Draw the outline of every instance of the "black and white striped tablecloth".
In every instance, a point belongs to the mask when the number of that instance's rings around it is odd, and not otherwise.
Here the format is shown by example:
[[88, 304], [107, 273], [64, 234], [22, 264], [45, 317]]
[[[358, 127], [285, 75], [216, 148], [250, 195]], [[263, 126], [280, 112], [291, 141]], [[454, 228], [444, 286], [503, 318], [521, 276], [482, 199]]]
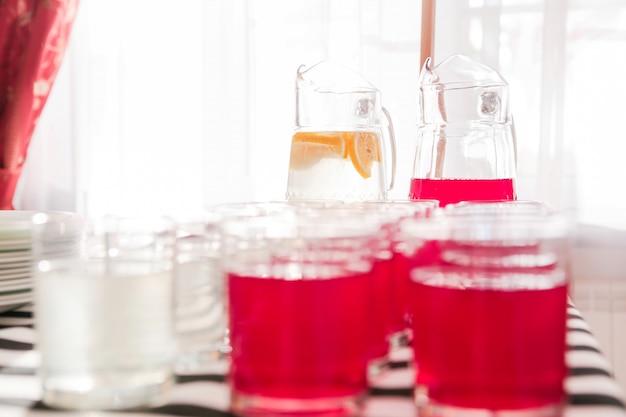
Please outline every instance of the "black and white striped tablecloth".
[[[229, 411], [229, 390], [224, 377], [225, 367], [211, 374], [195, 375], [181, 375], [169, 398], [168, 404], [160, 407], [138, 412], [96, 412], [74, 413], [49, 409], [40, 402], [41, 389], [36, 374], [38, 359], [37, 353], [33, 348], [35, 334], [33, 329], [31, 309], [27, 305], [19, 310], [0, 313], [0, 417], [63, 417], [67, 416], [102, 417], [106, 416], [117, 417], [182, 416], [200, 417], [233, 416]], [[568, 402], [564, 417], [626, 417], [626, 408], [622, 389], [612, 376], [612, 371], [589, 327], [575, 307], [570, 306], [568, 311], [567, 362], [570, 371], [566, 383]], [[401, 354], [376, 384], [370, 388], [370, 395], [365, 404], [364, 417], [411, 417], [416, 414], [411, 397], [411, 382], [413, 378], [413, 370]]]

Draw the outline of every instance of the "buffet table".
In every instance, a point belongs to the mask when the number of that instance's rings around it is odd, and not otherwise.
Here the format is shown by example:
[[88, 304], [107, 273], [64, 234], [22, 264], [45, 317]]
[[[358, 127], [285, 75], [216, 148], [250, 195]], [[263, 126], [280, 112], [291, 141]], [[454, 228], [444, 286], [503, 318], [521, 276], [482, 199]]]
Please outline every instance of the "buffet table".
[[[181, 416], [198, 417], [233, 416], [229, 411], [229, 389], [225, 380], [226, 364], [217, 364], [215, 370], [209, 373], [194, 375], [180, 375], [167, 403], [161, 407], [133, 412], [70, 412], [50, 409], [40, 402], [41, 391], [36, 373], [39, 357], [34, 349], [35, 335], [33, 328], [32, 311], [28, 305], [16, 310], [0, 313], [0, 417], [22, 416], [43, 417], [83, 416], [87, 417], [112, 416], [146, 417], [151, 416]], [[588, 325], [575, 307], [570, 305], [568, 310], [567, 359], [570, 374], [565, 383], [568, 401], [564, 416], [569, 417], [626, 417], [626, 405], [622, 389], [612, 376], [612, 371]], [[411, 382], [414, 374], [410, 364], [410, 352], [398, 351], [388, 369], [370, 388], [370, 394], [365, 404], [364, 416], [379, 417], [414, 417], [415, 411], [411, 397]]]

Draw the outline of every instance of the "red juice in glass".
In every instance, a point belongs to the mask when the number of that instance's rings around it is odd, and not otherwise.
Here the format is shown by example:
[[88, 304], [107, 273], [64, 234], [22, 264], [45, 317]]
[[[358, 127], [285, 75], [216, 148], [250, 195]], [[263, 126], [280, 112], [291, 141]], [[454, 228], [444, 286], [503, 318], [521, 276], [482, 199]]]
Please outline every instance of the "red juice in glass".
[[390, 333], [404, 332], [410, 323], [410, 318], [411, 314], [410, 307], [411, 292], [410, 283], [410, 273], [413, 268], [423, 265], [432, 263], [438, 259], [438, 246], [437, 242], [430, 242], [418, 247], [412, 245], [411, 242], [405, 242], [394, 247], [392, 262], [392, 297], [394, 301], [389, 315], [390, 325]]
[[372, 286], [371, 309], [374, 313], [371, 318], [370, 334], [372, 339], [370, 355], [371, 359], [384, 359], [388, 356], [389, 346], [387, 337], [389, 333], [390, 311], [390, 306], [392, 305], [391, 282], [391, 252], [389, 256], [382, 257], [374, 261], [372, 272]]
[[[451, 406], [494, 410], [534, 408], [562, 403], [564, 396], [563, 382], [566, 375], [565, 350], [567, 287], [565, 280], [554, 270], [536, 268], [519, 272], [493, 271], [487, 276], [478, 271], [469, 272], [461, 267], [442, 264], [438, 266], [415, 269], [412, 274], [412, 310], [414, 314], [413, 329], [415, 333], [414, 348], [418, 371], [416, 384], [427, 387], [430, 401]], [[492, 288], [483, 281], [480, 285], [467, 285], [479, 277], [507, 281], [499, 289]], [[522, 281], [535, 283], [525, 288]]]
[[351, 397], [364, 393], [367, 388], [367, 362], [370, 354], [371, 338], [368, 330], [371, 292], [371, 272], [347, 272], [343, 269], [329, 266], [326, 271], [328, 277], [305, 277], [301, 279], [285, 279], [280, 276], [270, 277], [248, 276], [228, 273], [229, 304], [232, 357], [230, 376], [232, 388], [239, 393], [262, 397], [268, 399], [309, 400]]
[[409, 283], [408, 278], [408, 260], [405, 255], [397, 251], [393, 251], [392, 266], [391, 292], [393, 301], [390, 306], [389, 317], [389, 333], [393, 334], [406, 331], [407, 325], [405, 318], [405, 312], [409, 297], [407, 292]]
[[409, 199], [413, 200], [422, 199], [432, 199], [439, 200], [441, 207], [463, 201], [515, 200], [516, 196], [513, 178], [495, 179], [447, 179], [438, 178], [434, 179], [424, 178], [412, 178], [410, 188]]

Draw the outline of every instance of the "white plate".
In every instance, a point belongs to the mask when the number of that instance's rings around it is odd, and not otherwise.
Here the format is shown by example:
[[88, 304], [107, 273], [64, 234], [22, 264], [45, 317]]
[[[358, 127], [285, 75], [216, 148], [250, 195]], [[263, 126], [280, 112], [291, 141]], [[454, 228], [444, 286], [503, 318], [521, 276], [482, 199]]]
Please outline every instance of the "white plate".
[[8, 210], [2, 210], [0, 213], [0, 240], [22, 239], [30, 237], [31, 221], [34, 212], [30, 211]]
[[11, 258], [1, 259], [0, 257], [0, 271], [10, 269], [29, 267], [34, 263], [32, 258], [27, 259], [15, 258]]
[[22, 268], [10, 270], [0, 270], [0, 285], [4, 281], [19, 279], [23, 279], [25, 278], [32, 277], [33, 273], [32, 267], [25, 267], [27, 268]]
[[1, 252], [13, 250], [19, 250], [30, 249], [31, 245], [31, 239], [11, 240], [0, 240], [0, 250]]
[[23, 290], [27, 289], [32, 290], [33, 284], [32, 280], [28, 279], [22, 279], [24, 280], [9, 281], [9, 284], [4, 283], [0, 283], [0, 293], [4, 292], [8, 292], [18, 290]]
[[13, 223], [5, 224], [1, 223], [2, 221], [0, 219], [0, 241], [9, 241], [11, 242], [16, 241], [20, 241], [29, 240], [31, 235], [30, 227], [31, 227], [29, 223], [21, 224]]
[[22, 289], [20, 290], [11, 290], [3, 291], [5, 290], [0, 290], [0, 298], [11, 297], [23, 294], [30, 293], [30, 290], [26, 289]]
[[4, 305], [0, 305], [0, 313], [6, 312], [9, 311], [14, 310], [25, 305], [29, 303], [29, 301], [25, 301], [27, 302], [20, 302], [16, 303], [14, 302]]
[[1, 294], [5, 294], [0, 296], [0, 305], [5, 305], [15, 303], [27, 302], [33, 299], [33, 293], [31, 289], [21, 290], [8, 291], [4, 293], [0, 293]]
[[3, 281], [21, 278], [33, 275], [33, 268], [27, 267], [28, 268], [23, 268], [11, 270], [4, 270], [0, 271], [0, 283]]
[[32, 271], [29, 271], [25, 272], [18, 273], [11, 275], [7, 274], [3, 275], [0, 275], [0, 286], [4, 285], [8, 285], [12, 282], [18, 281], [21, 280], [33, 279], [33, 275]]
[[10, 264], [19, 262], [32, 261], [33, 257], [31, 251], [25, 252], [0, 253], [0, 268], [2, 268], [4, 264]]
[[0, 248], [0, 256], [5, 255], [20, 253], [28, 252], [32, 251], [30, 246], [26, 247], [18, 248], [10, 247], [12, 248]]
[[19, 280], [32, 278], [32, 271], [28, 270], [28, 271], [11, 274], [6, 274], [0, 275], [0, 285], [3, 285], [9, 282]]
[[26, 259], [28, 260], [6, 261], [8, 262], [0, 261], [0, 274], [5, 271], [14, 271], [17, 269], [24, 269], [31, 268], [33, 264], [33, 259]]
[[33, 272], [32, 274], [32, 269], [29, 269], [24, 271], [20, 271], [13, 273], [6, 272], [2, 274], [0, 274], [0, 285], [6, 284], [7, 282], [22, 279], [32, 278]]
[[28, 210], [0, 210], [0, 222], [6, 223], [17, 222], [25, 222], [30, 223], [32, 216], [38, 211]]
[[0, 298], [0, 308], [3, 308], [7, 306], [16, 306], [26, 304], [33, 301], [33, 299], [32, 294], [28, 295], [29, 296], [18, 298], [4, 299]]
[[[32, 228], [35, 214], [40, 214], [50, 220], [65, 221], [63, 234], [68, 235], [79, 235], [84, 226], [84, 221], [82, 217], [77, 214], [72, 212], [56, 211], [9, 210], [0, 210], [0, 241], [7, 240], [29, 238]], [[57, 235], [57, 231], [53, 228], [43, 232], [49, 233], [53, 236]]]

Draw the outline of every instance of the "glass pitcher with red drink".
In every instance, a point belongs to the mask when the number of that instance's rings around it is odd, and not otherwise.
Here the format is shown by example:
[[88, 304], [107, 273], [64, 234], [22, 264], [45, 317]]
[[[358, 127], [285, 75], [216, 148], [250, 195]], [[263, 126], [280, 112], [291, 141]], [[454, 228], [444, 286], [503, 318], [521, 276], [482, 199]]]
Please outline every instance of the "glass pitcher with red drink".
[[462, 201], [491, 200], [516, 200], [515, 180], [516, 174], [516, 148], [514, 126], [508, 103], [509, 90], [507, 82], [497, 71], [464, 55], [458, 54], [450, 57], [433, 68], [431, 58], [427, 59], [420, 75], [418, 97], [420, 110], [418, 126], [418, 135], [409, 198], [413, 200], [422, 199], [438, 199], [441, 206]]

